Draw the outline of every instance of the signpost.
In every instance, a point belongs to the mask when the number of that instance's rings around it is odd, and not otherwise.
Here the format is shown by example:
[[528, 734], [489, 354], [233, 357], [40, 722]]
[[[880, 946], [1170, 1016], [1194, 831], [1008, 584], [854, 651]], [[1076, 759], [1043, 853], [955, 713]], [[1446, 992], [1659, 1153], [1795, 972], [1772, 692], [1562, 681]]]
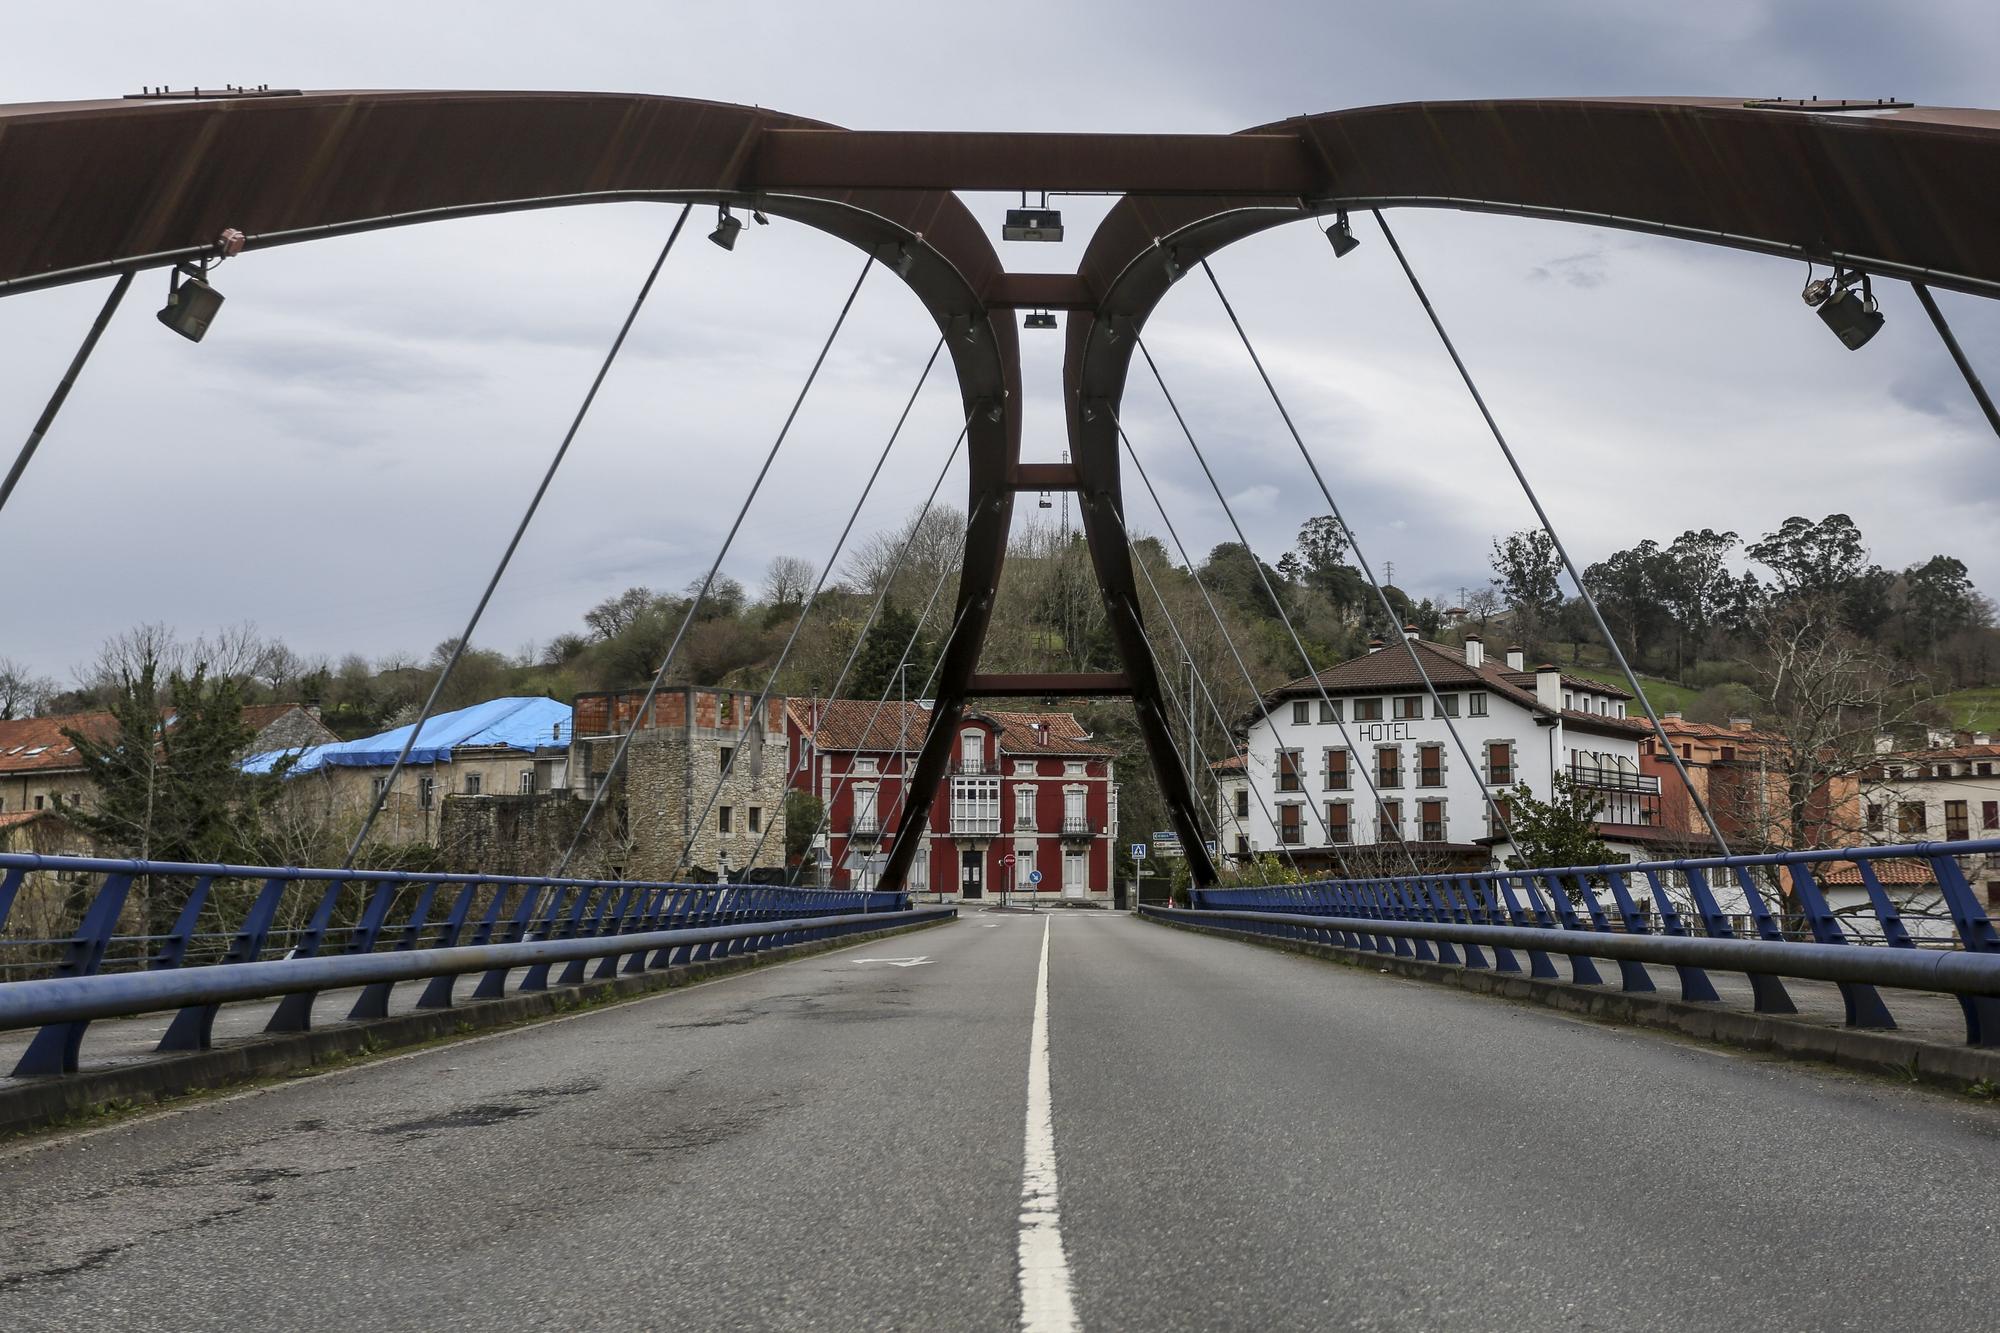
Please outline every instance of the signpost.
[[1131, 909], [1134, 914], [1138, 913], [1141, 873], [1141, 866], [1147, 860], [1148, 846], [1144, 841], [1128, 844], [1133, 868], [1130, 896]]

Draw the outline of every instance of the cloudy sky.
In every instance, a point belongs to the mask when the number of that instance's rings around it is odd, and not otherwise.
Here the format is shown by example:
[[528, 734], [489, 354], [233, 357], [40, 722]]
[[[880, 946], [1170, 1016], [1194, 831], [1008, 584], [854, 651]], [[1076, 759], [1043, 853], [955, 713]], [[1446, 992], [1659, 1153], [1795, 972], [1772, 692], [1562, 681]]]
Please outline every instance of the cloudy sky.
[[[229, 302], [204, 344], [182, 343], [151, 320], [165, 278], [143, 277], [0, 523], [0, 653], [65, 680], [108, 634], [154, 619], [192, 633], [249, 620], [306, 654], [422, 652], [460, 628], [673, 218], [670, 209], [631, 205], [442, 224], [247, 255], [217, 274]], [[757, 103], [860, 128], [1227, 131], [1301, 112], [1415, 99], [1610, 94], [1889, 96], [1958, 107], [2000, 105], [2000, 15], [1989, 0], [1691, 0], [1677, 5], [1579, 0], [1092, 4], [1069, 7], [880, 3], [269, 4], [199, 12], [103, 0], [86, 6], [19, 6], [0, 48], [0, 99], [20, 102], [115, 95], [152, 83], [254, 82], [309, 88], [512, 88], [638, 91]], [[1845, 351], [1798, 301], [1799, 266], [1674, 242], [1547, 223], [1416, 210], [1391, 220], [1578, 558], [1703, 525], [1763, 533], [1791, 514], [1851, 513], [1886, 566], [1952, 552], [2000, 596], [2000, 452], [1907, 288], [1885, 283], [1886, 331], [1859, 354]], [[725, 254], [691, 234], [677, 251], [486, 619], [478, 640], [509, 652], [577, 627], [581, 610], [632, 583], [677, 588], [704, 571], [862, 261], [836, 241], [778, 222]], [[1484, 581], [1489, 538], [1531, 517], [1377, 234], [1337, 267], [1317, 230], [1297, 224], [1230, 249], [1215, 264], [1372, 560], [1414, 593], [1449, 598]], [[725, 567], [753, 586], [773, 554], [823, 561], [935, 338], [917, 302], [876, 270]], [[1309, 478], [1205, 284], [1185, 282], [1163, 304], [1148, 339], [1263, 555], [1275, 560], [1311, 513]], [[0, 300], [0, 450], [17, 448], [103, 295], [79, 286]], [[1226, 536], [1222, 516], [1148, 384], [1135, 377], [1127, 418], [1185, 536], [1202, 549]], [[929, 384], [861, 530], [890, 526], [920, 501], [958, 425], [952, 384]], [[1060, 334], [1026, 334], [1027, 459], [1060, 456]], [[2000, 382], [2000, 306], [1939, 293], [1974, 361]], [[1073, 268], [1080, 242], [1001, 248], [1015, 269]], [[1067, 200], [1071, 236], [1084, 237], [1105, 201]], [[995, 220], [1006, 198], [967, 200]], [[1158, 527], [1137, 497], [1134, 526]]]

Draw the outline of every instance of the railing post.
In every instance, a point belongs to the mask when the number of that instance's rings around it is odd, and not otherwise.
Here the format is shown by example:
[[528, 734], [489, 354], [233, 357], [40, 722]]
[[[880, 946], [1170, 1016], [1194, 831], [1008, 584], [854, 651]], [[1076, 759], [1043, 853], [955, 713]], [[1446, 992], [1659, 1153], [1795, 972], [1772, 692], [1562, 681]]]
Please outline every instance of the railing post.
[[[1537, 904], [1537, 911], [1541, 911], [1537, 880], [1546, 891], [1561, 929], [1568, 931], [1585, 932], [1585, 928], [1576, 914], [1558, 874], [1548, 871], [1535, 871], [1522, 876], [1528, 894]], [[1595, 986], [1605, 984], [1592, 958], [1583, 953], [1569, 953], [1567, 957], [1572, 970], [1572, 984], [1580, 986]]]
[[[520, 943], [527, 934], [537, 906], [547, 885], [536, 883], [522, 886], [521, 898], [499, 942], [505, 944]], [[504, 997], [506, 977], [511, 969], [505, 965], [487, 970], [471, 994], [470, 999], [489, 999]]]
[[[293, 956], [304, 958], [316, 956], [337, 906], [338, 899], [345, 888], [345, 880], [334, 880], [327, 883], [313, 916], [294, 947]], [[286, 995], [281, 998], [265, 1028], [266, 1032], [304, 1031], [310, 1029], [316, 992], [301, 992]]]
[[[220, 964], [226, 965], [257, 961], [261, 954], [284, 891], [291, 881], [275, 877], [266, 880]], [[208, 1050], [212, 1043], [212, 1027], [220, 1007], [217, 1003], [184, 1007], [177, 1013], [155, 1049], [161, 1051]]]
[[[636, 933], [648, 933], [660, 929], [671, 893], [670, 887], [652, 886], [645, 891], [648, 905], [636, 925]], [[637, 974], [646, 970], [647, 952], [642, 949], [626, 955], [621, 971], [626, 974]]]
[[[1474, 887], [1471, 878], [1460, 876], [1450, 881], [1455, 887], [1447, 892], [1453, 899], [1456, 915], [1462, 924], [1478, 924], [1480, 909], [1476, 904]], [[1487, 970], [1491, 967], [1481, 947], [1475, 941], [1464, 944], [1464, 966], [1469, 970]], [[1508, 961], [1512, 961], [1512, 954], [1507, 954]], [[1518, 971], [1518, 962], [1512, 970]]]
[[[108, 872], [53, 975], [63, 977], [94, 975], [100, 968], [132, 882], [132, 874]], [[78, 1067], [81, 1040], [88, 1025], [88, 1019], [47, 1025], [36, 1033], [11, 1075], [18, 1078], [74, 1072]]]
[[[1588, 873], [1579, 871], [1570, 875], [1586, 907], [1593, 929], [1600, 933], [1611, 933], [1611, 925], [1589, 884]], [[1621, 989], [1625, 992], [1654, 992], [1657, 988], [1645, 966], [1635, 960], [1619, 959], [1617, 963], [1621, 974]], [[1559, 875], [1551, 875], [1552, 880], [1559, 879]]]
[[[568, 937], [586, 907], [588, 886], [557, 886], [541, 925], [540, 934], [543, 939], [560, 939]], [[517, 987], [517, 994], [534, 991], [546, 991], [549, 987], [549, 974], [553, 964], [539, 963], [530, 966]], [[559, 918], [566, 903], [571, 905], [571, 912], [559, 925]]]
[[[1803, 861], [1794, 861], [1786, 866], [1815, 942], [1823, 944], [1845, 945], [1849, 943], [1821, 892], [1811, 871]], [[1873, 985], [1856, 982], [1837, 982], [1843, 1000], [1846, 1024], [1851, 1027], [1875, 1029], [1895, 1029], [1896, 1023]]]
[[[1504, 899], [1508, 916], [1516, 926], [1536, 926], [1547, 929], [1555, 929], [1555, 922], [1548, 915], [1538, 896], [1529, 893], [1535, 909], [1532, 916], [1521, 905], [1515, 893], [1510, 874], [1497, 874], [1493, 876], [1495, 886]], [[1547, 953], [1537, 949], [1528, 949], [1531, 978], [1558, 980], [1560, 976]]]
[[[454, 946], [469, 915], [472, 904], [481, 884], [477, 881], [470, 881], [462, 885], [440, 938], [432, 947], [445, 948]], [[416, 1009], [450, 1008], [452, 1004], [456, 975], [446, 974], [430, 978], [415, 1005]]]
[[[425, 881], [402, 931], [403, 937], [391, 952], [406, 952], [415, 948], [425, 924], [439, 881]], [[347, 1017], [349, 1021], [387, 1017], [388, 1004], [395, 982], [376, 982], [364, 987]]]
[[[614, 886], [610, 884], [597, 884], [586, 892], [595, 899], [595, 908], [587, 927], [579, 920], [574, 922], [566, 938], [601, 937], [609, 933], [607, 920], [611, 913]], [[579, 958], [568, 961], [556, 978], [557, 984], [568, 985], [580, 984], [586, 979], [588, 960]]]
[[[639, 886], [627, 884], [620, 893], [617, 905], [608, 924], [601, 933], [613, 937], [627, 933], [634, 906], [640, 895]], [[613, 978], [618, 975], [621, 955], [617, 953], [608, 953], [598, 960], [597, 966], [591, 974], [593, 980], [601, 980]]]
[[[1425, 902], [1428, 918], [1439, 923], [1452, 920], [1451, 910], [1439, 901], [1438, 890], [1444, 887], [1446, 881], [1441, 879], [1433, 882], [1420, 882], [1419, 890]], [[1453, 944], [1446, 940], [1437, 940], [1435, 944], [1439, 962], [1456, 966], [1462, 965], [1462, 960]]]
[[[1955, 857], [1947, 854], [1933, 854], [1929, 860], [1963, 947], [1968, 951], [1982, 954], [2000, 952], [2000, 934], [1980, 906]], [[1959, 995], [1966, 1025], [1968, 1045], [2000, 1048], [2000, 997]]]
[[165, 970], [179, 967], [184, 963], [198, 926], [200, 912], [205, 905], [214, 878], [211, 874], [197, 877], [195, 885], [177, 917], [169, 935], [147, 961], [147, 970]]
[[[1662, 933], [1668, 936], [1690, 938], [1692, 934], [1667, 892], [1656, 869], [1649, 868], [1644, 871], [1662, 923]], [[1694, 1003], [1720, 1003], [1720, 997], [1704, 970], [1696, 966], [1676, 964], [1675, 968], [1680, 985], [1682, 1001]]]
[[9, 868], [0, 879], [0, 932], [4, 932], [11, 910], [27, 872], [25, 867]]

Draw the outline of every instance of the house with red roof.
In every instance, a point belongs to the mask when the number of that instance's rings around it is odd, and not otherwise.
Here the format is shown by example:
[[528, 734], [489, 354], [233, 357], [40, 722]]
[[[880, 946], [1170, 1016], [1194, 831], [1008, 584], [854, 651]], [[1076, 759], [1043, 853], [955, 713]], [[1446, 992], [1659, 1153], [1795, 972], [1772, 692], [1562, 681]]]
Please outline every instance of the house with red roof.
[[[1071, 713], [967, 709], [958, 722], [949, 771], [941, 780], [906, 883], [910, 891], [964, 901], [1027, 895], [1038, 901], [1108, 904], [1112, 897], [1113, 856], [1118, 816], [1113, 750], [1096, 743]], [[790, 737], [789, 786], [816, 795], [828, 812], [820, 845], [812, 849], [825, 882], [840, 887], [870, 887], [880, 873], [907, 809], [907, 776], [914, 768], [932, 719], [930, 703], [796, 698], [786, 702]]]

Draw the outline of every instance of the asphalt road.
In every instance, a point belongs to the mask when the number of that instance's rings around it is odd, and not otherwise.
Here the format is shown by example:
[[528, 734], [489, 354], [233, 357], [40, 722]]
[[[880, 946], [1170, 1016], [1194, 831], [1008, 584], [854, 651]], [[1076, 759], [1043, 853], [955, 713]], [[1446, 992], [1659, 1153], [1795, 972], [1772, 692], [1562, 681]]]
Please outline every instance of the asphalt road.
[[[1093, 912], [1049, 917], [993, 914], [550, 1023], [0, 1151], [0, 1329], [555, 1328], [1014, 1329], [1025, 1325], [1018, 1256], [1032, 1210], [1045, 1257], [1025, 1326], [1113, 1329], [1993, 1329], [2000, 1304], [2000, 1107], [1803, 1066], [1773, 1063]], [[1048, 944], [1047, 1076], [1056, 1181], [1023, 1206], [1032, 1029], [1045, 930]]]

